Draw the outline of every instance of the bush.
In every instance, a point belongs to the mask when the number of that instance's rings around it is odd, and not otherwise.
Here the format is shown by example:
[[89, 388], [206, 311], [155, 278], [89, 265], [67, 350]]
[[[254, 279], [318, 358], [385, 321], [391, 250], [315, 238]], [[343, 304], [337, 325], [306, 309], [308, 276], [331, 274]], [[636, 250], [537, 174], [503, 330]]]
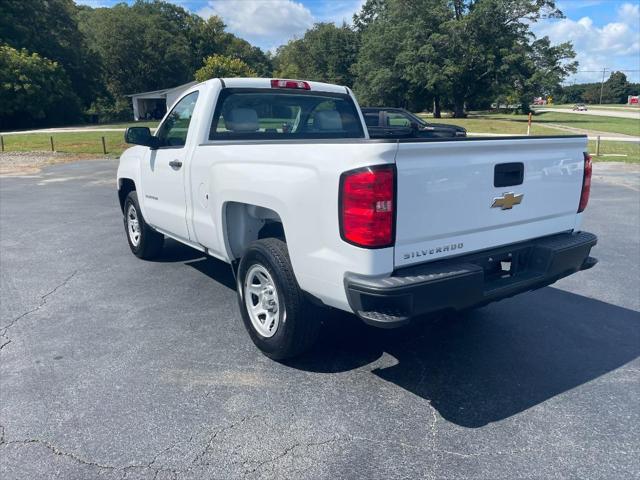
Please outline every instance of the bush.
[[201, 82], [212, 78], [235, 77], [257, 77], [257, 73], [248, 65], [240, 59], [222, 55], [215, 54], [205, 58], [203, 67], [196, 71], [195, 75], [195, 79]]

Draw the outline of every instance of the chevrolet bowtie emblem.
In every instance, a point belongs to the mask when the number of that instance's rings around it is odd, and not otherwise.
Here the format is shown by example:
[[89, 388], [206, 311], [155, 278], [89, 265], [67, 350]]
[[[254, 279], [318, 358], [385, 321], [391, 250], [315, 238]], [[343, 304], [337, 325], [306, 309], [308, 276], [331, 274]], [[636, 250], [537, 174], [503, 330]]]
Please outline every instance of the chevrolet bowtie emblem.
[[500, 197], [494, 198], [491, 208], [496, 208], [500, 207], [502, 210], [511, 209], [515, 205], [517, 205], [521, 203], [524, 194], [519, 194], [517, 195], [512, 192], [507, 192], [509, 193], [505, 193]]

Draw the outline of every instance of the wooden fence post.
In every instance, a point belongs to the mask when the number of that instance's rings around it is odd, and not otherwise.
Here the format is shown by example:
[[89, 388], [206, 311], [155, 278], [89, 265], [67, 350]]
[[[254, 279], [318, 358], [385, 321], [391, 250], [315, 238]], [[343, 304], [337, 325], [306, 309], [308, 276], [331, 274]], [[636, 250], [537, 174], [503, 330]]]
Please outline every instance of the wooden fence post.
[[598, 135], [596, 139], [596, 156], [600, 156], [600, 136]]
[[106, 155], [107, 153], [105, 141], [105, 137], [103, 135], [101, 138], [102, 142], [103, 154], [105, 154]]
[[4, 140], [2, 135], [0, 135], [0, 143], [1, 149], [0, 151], [4, 152], [5, 147], [4, 146]]
[[53, 152], [55, 151], [54, 147], [54, 143], [53, 136], [50, 136], [50, 141], [51, 151]]

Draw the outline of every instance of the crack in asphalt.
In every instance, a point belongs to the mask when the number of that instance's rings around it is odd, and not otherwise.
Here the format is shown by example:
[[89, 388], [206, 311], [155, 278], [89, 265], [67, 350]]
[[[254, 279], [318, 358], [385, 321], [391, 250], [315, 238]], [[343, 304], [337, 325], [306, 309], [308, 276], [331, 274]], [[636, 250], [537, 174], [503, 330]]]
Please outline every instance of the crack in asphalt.
[[50, 296], [56, 293], [61, 288], [65, 286], [78, 272], [78, 270], [74, 270], [70, 275], [52, 289], [40, 297], [39, 304], [35, 307], [30, 309], [16, 317], [7, 324], [1, 328], [0, 337], [8, 340], [0, 345], [0, 351], [13, 341], [7, 336], [7, 331], [23, 318], [39, 310], [45, 306]]
[[100, 468], [100, 469], [113, 470], [117, 469], [117, 467], [102, 464], [85, 459], [73, 453], [65, 451], [54, 445], [42, 439], [29, 439], [25, 440], [17, 440], [5, 441], [1, 444], [6, 446], [11, 445], [29, 445], [33, 444], [40, 445], [48, 449], [54, 454], [58, 456], [68, 457], [78, 463], [89, 466]]
[[202, 465], [201, 461], [206, 454], [210, 452], [215, 443], [215, 440], [220, 434], [233, 429], [239, 426], [247, 421], [260, 417], [260, 415], [244, 416], [239, 420], [217, 430], [211, 435], [205, 445], [205, 448], [193, 459], [191, 467], [187, 470], [190, 470], [197, 465]]
[[296, 443], [286, 448], [279, 454], [267, 460], [260, 462], [252, 469], [245, 472], [244, 476], [250, 475], [255, 473], [262, 468], [267, 465], [272, 464], [285, 457], [292, 453], [296, 449], [304, 447], [306, 449], [310, 448], [338, 442], [341, 440], [339, 436], [320, 442]]
[[0, 345], [0, 351], [6, 346], [12, 342], [12, 341], [10, 338], [3, 334], [0, 334], [0, 337], [7, 340], [7, 341], [1, 344]]
[[8, 441], [4, 440], [4, 427], [0, 426], [2, 430], [0, 436], [0, 445], [4, 446], [15, 445], [27, 446], [28, 445], [39, 445], [44, 447], [57, 456], [68, 458], [80, 464], [104, 470], [113, 471], [122, 471], [122, 475], [121, 479], [125, 479], [130, 470], [141, 469], [148, 469], [154, 472], [154, 480], [158, 476], [160, 472], [170, 472], [174, 478], [177, 478], [178, 471], [171, 469], [153, 467], [153, 464], [161, 454], [175, 446], [175, 445], [165, 449], [154, 456], [152, 461], [146, 464], [134, 464], [121, 467], [95, 462], [82, 457], [72, 452], [66, 451], [47, 441], [40, 439], [14, 440]]

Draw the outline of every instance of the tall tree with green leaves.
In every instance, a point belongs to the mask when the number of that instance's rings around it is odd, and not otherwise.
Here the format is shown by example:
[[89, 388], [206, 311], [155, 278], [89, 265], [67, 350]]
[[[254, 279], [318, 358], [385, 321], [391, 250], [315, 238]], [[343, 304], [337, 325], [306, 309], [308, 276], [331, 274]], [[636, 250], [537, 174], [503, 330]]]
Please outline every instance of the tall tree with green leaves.
[[332, 23], [317, 23], [299, 39], [293, 40], [278, 48], [274, 60], [275, 76], [291, 78], [303, 78], [352, 86], [354, 81], [352, 66], [356, 59], [358, 50], [358, 41], [356, 33], [347, 25], [337, 26]]
[[614, 71], [603, 85], [603, 103], [626, 103], [629, 89], [629, 83], [625, 74], [619, 71]]
[[0, 45], [0, 129], [11, 129], [43, 124], [60, 123], [77, 120], [80, 110], [80, 99], [74, 94], [67, 74], [60, 64], [24, 49], [18, 50], [6, 45]]
[[269, 57], [259, 48], [252, 45], [245, 40], [225, 31], [226, 26], [220, 18], [216, 16], [212, 16], [205, 21], [197, 22], [195, 35], [197, 39], [195, 50], [195, 57], [198, 68], [205, 58], [215, 54], [228, 56], [240, 59], [248, 65], [261, 76], [270, 76], [272, 71], [272, 66]]
[[359, 95], [388, 102], [390, 98], [399, 103], [418, 105], [430, 96], [438, 103], [442, 101], [452, 104], [455, 116], [465, 116], [465, 104], [493, 92], [497, 92], [521, 82], [533, 55], [529, 25], [544, 15], [553, 17], [562, 15], [551, 0], [368, 0], [355, 23], [361, 36], [361, 48], [355, 68], [357, 75], [356, 90]]
[[109, 93], [114, 97], [121, 97], [127, 94], [176, 86], [191, 80], [198, 64], [192, 54], [196, 40], [193, 35], [194, 28], [197, 21], [194, 16], [178, 6], [164, 2], [155, 2], [151, 3], [138, 0], [132, 6], [122, 3], [110, 8], [86, 9], [82, 12], [80, 26], [87, 37], [91, 47], [100, 58], [103, 66], [104, 78]]
[[99, 60], [90, 52], [85, 38], [78, 28], [78, 9], [72, 0], [3, 0], [0, 4], [0, 44], [9, 45], [19, 50], [23, 49], [55, 62], [62, 68], [68, 77], [74, 94], [78, 96], [84, 104], [88, 105], [101, 88]]

